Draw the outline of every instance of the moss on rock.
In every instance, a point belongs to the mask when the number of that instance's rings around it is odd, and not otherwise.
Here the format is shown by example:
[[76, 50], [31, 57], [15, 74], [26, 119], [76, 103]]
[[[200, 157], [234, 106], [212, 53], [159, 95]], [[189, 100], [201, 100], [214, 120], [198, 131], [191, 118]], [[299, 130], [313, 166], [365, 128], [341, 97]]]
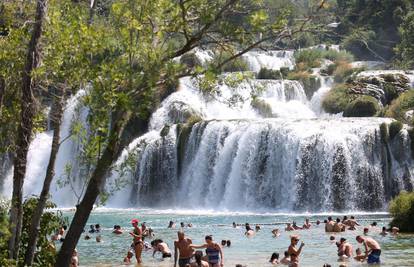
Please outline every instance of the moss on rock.
[[359, 96], [353, 101], [348, 104], [345, 109], [344, 112], [343, 116], [346, 117], [370, 117], [375, 116], [375, 115], [380, 109], [380, 107], [377, 100], [373, 97], [365, 95], [361, 96]]
[[313, 95], [321, 86], [321, 82], [319, 78], [315, 76], [310, 74], [309, 72], [303, 71], [299, 71], [295, 72], [291, 72], [289, 73], [287, 78], [290, 80], [296, 80], [300, 81], [304, 89], [306, 96], [310, 99]]
[[407, 120], [405, 115], [407, 111], [414, 109], [414, 90], [409, 90], [405, 92], [404, 92], [389, 105], [385, 113], [386, 117], [391, 117], [395, 119], [405, 123], [412, 124], [412, 121]]
[[387, 123], [382, 123], [380, 126], [380, 133], [381, 141], [386, 144], [387, 142], [388, 144], [389, 138], [389, 128]]
[[332, 114], [340, 113], [344, 111], [348, 104], [354, 100], [353, 96], [349, 93], [349, 89], [347, 85], [345, 84], [339, 84], [329, 91], [325, 96], [322, 102], [322, 106], [325, 111]]
[[279, 70], [274, 70], [265, 68], [261, 68], [257, 75], [257, 79], [272, 79], [276, 80], [284, 78]]
[[389, 126], [389, 136], [391, 140], [402, 130], [403, 126], [403, 124], [399, 121], [393, 121]]
[[260, 115], [265, 118], [269, 118], [272, 117], [272, 109], [270, 105], [263, 100], [258, 98], [254, 98], [251, 102], [251, 105], [259, 114]]

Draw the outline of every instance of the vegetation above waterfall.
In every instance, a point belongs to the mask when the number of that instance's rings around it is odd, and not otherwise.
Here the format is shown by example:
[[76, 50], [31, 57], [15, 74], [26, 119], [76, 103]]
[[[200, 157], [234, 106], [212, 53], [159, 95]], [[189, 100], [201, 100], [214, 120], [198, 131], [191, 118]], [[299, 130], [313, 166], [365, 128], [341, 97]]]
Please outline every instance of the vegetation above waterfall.
[[414, 217], [414, 193], [405, 192], [403, 191], [390, 202], [389, 206], [389, 210], [393, 218], [390, 224], [391, 227], [397, 227], [403, 232], [414, 232], [414, 223], [413, 225]]

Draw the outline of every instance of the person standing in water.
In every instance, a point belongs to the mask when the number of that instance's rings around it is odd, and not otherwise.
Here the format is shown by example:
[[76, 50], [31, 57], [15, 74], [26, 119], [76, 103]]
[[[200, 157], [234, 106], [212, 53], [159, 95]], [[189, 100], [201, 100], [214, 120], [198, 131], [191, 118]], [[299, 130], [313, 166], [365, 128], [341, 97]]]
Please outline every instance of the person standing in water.
[[130, 234], [133, 238], [133, 240], [135, 255], [137, 262], [138, 263], [142, 263], [142, 262], [141, 256], [144, 245], [143, 247], [142, 233], [142, 229], [138, 226], [139, 220], [137, 219], [133, 219], [132, 218], [131, 223], [134, 229], [133, 228], [133, 232], [130, 232]]
[[302, 242], [298, 249], [296, 246], [300, 240], [298, 235], [292, 235], [291, 238], [291, 243], [288, 249], [288, 254], [291, 256], [293, 254], [297, 255], [299, 257], [300, 254], [305, 244]]
[[379, 264], [380, 262], [381, 248], [378, 242], [374, 240], [375, 239], [368, 237], [364, 237], [359, 235], [355, 238], [357, 242], [364, 245], [365, 249], [365, 255], [367, 258], [367, 263], [370, 264]]
[[222, 249], [220, 245], [214, 242], [213, 243], [213, 239], [211, 235], [206, 235], [205, 238], [206, 243], [202, 245], [190, 245], [191, 248], [205, 248], [206, 250], [208, 262], [210, 267], [223, 267], [224, 265], [224, 257]]
[[162, 258], [171, 258], [171, 252], [167, 244], [160, 239], [157, 239], [153, 241], [152, 240], [151, 244], [153, 248], [153, 258], [155, 254], [158, 251], [162, 253]]
[[209, 263], [203, 260], [202, 261], [203, 256], [203, 252], [201, 251], [196, 251], [194, 256], [195, 260], [196, 261], [190, 264], [187, 264], [186, 267], [188, 266], [191, 267], [209, 267]]
[[[190, 246], [192, 244], [192, 240], [189, 238], [185, 238], [185, 236], [184, 232], [180, 231], [177, 232], [178, 240], [174, 241], [174, 267], [176, 267], [177, 263], [177, 256], [178, 258], [178, 263], [179, 267], [184, 267], [188, 264], [190, 264], [191, 259], [193, 255], [194, 251]], [[179, 258], [178, 256], [179, 253]]]

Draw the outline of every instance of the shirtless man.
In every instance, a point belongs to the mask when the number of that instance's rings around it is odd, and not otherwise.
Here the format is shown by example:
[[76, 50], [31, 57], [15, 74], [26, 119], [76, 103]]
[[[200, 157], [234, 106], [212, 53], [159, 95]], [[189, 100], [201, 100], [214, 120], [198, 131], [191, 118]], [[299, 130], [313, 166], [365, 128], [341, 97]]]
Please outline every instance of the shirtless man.
[[312, 224], [310, 223], [308, 217], [307, 219], [306, 217], [305, 222], [303, 226], [303, 229], [310, 229]]
[[288, 251], [285, 251], [284, 253], [284, 257], [280, 260], [280, 264], [287, 265], [289, 265], [290, 261], [290, 259]]
[[291, 224], [292, 223], [287, 223], [287, 225], [285, 229], [285, 231], [293, 231], [296, 229], [294, 228], [293, 227]]
[[180, 231], [177, 233], [178, 239], [179, 240], [174, 241], [174, 267], [178, 266], [177, 265], [177, 259], [178, 253], [179, 251], [178, 263], [179, 267], [184, 267], [188, 264], [189, 264], [194, 252], [194, 250], [189, 246], [192, 244], [192, 240], [188, 238], [185, 238], [184, 232]]
[[[171, 252], [167, 244], [160, 239], [157, 239], [151, 242], [153, 246], [153, 258], [155, 254], [158, 251], [162, 253], [162, 258], [169, 258], [172, 256], [171, 253]], [[152, 243], [153, 242], [155, 243]]]
[[75, 248], [73, 252], [71, 260], [71, 264], [70, 267], [77, 267], [79, 266], [79, 262], [78, 255], [76, 248]]
[[345, 238], [341, 238], [340, 241], [340, 245], [338, 249], [338, 256], [342, 259], [347, 258], [351, 258], [352, 256], [352, 249], [353, 249], [351, 244], [347, 242]]
[[328, 217], [328, 220], [326, 224], [325, 225], [325, 232], [333, 232], [334, 228], [334, 224], [335, 224], [332, 219], [332, 217]]
[[246, 230], [245, 234], [247, 237], [251, 237], [255, 235], [255, 232], [251, 229], [250, 225], [246, 225], [245, 228], [246, 226]]
[[341, 223], [341, 221], [338, 217], [336, 220], [336, 223], [334, 223], [333, 228], [333, 232], [339, 232], [344, 231], [342, 230], [346, 227]]
[[358, 235], [356, 238], [357, 242], [363, 244], [365, 248], [365, 255], [367, 258], [367, 263], [370, 264], [379, 264], [380, 262], [381, 248], [378, 242], [374, 240], [375, 239], [369, 237], [365, 237]]

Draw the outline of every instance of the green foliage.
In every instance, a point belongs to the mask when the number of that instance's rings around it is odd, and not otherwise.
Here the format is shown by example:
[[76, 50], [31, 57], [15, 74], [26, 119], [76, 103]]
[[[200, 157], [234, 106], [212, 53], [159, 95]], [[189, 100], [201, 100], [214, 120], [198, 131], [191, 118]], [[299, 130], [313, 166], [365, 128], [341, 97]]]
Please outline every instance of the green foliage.
[[408, 111], [414, 109], [414, 90], [409, 90], [403, 93], [390, 104], [387, 108], [385, 112], [385, 116], [394, 118], [395, 119], [405, 123], [411, 124], [412, 122], [406, 119], [405, 114]]
[[283, 78], [281, 71], [277, 70], [268, 69], [264, 67], [262, 67], [258, 73], [257, 75], [257, 79], [271, 79], [278, 80]]
[[390, 137], [389, 134], [389, 128], [387, 123], [381, 123], [380, 128], [380, 133], [381, 141], [386, 144], [387, 143], [388, 143]]
[[343, 116], [346, 117], [370, 117], [374, 116], [378, 112], [380, 108], [378, 102], [374, 97], [365, 95], [363, 96], [359, 96], [354, 100], [347, 105], [344, 111]]
[[[242, 58], [241, 57], [237, 57], [237, 58], [231, 60], [222, 66], [220, 69], [221, 72], [234, 72], [247, 71], [248, 69], [248, 65], [246, 61]], [[212, 64], [216, 65], [217, 66], [222, 62], [226, 61], [232, 57], [234, 56], [235, 52], [229, 51], [220, 50], [219, 52], [215, 53]]]
[[[40, 228], [38, 235], [38, 241], [33, 266], [43, 267], [44, 266], [53, 266], [57, 252], [53, 242], [49, 241], [52, 234], [55, 234], [60, 227], [67, 224], [67, 219], [63, 218], [62, 214], [58, 211], [52, 211], [47, 209], [56, 208], [56, 205], [49, 201], [46, 203], [46, 210], [41, 217]], [[8, 202], [4, 200], [0, 200], [0, 260], [1, 266], [14, 266], [13, 262], [8, 260], [7, 249], [7, 242], [9, 234], [8, 225], [8, 216], [9, 206]], [[30, 197], [23, 204], [23, 213], [24, 211], [22, 233], [20, 243], [22, 253], [20, 253], [19, 263], [23, 263], [24, 251], [26, 251], [32, 215], [36, 208], [38, 200], [36, 197]]]
[[272, 116], [272, 109], [270, 105], [263, 100], [259, 98], [253, 98], [251, 102], [251, 106], [263, 117], [266, 118], [271, 118]]
[[414, 232], [414, 223], [413, 225], [414, 217], [414, 192], [410, 193], [403, 191], [391, 201], [389, 205], [389, 211], [393, 218], [390, 224], [391, 227], [398, 227], [401, 232]]
[[393, 84], [389, 83], [385, 83], [383, 87], [384, 92], [385, 94], [386, 100], [386, 104], [389, 104], [395, 99], [399, 96], [399, 94], [396, 88]]
[[389, 136], [391, 140], [401, 131], [403, 127], [403, 123], [402, 123], [399, 121], [393, 121], [389, 126]]
[[399, 58], [399, 65], [404, 68], [409, 69], [414, 68], [414, 11], [412, 11], [404, 17], [403, 21], [399, 27], [399, 33], [401, 37], [401, 42], [397, 45], [396, 49], [397, 55]]
[[335, 70], [333, 71], [334, 81], [337, 83], [342, 83], [344, 82], [357, 70], [353, 69], [351, 65], [350, 64], [343, 61], [338, 61], [340, 62], [335, 63]]
[[312, 75], [308, 72], [304, 71], [297, 71], [293, 72], [290, 72], [287, 77], [290, 80], [295, 80], [300, 81], [303, 86], [305, 93], [309, 99], [311, 98], [315, 91], [316, 92], [321, 86], [321, 82], [317, 76]]
[[196, 55], [195, 53], [185, 53], [180, 59], [180, 63], [185, 65], [190, 68], [201, 67], [202, 64], [200, 60]]
[[334, 114], [339, 113], [344, 111], [348, 105], [354, 98], [353, 96], [349, 94], [349, 89], [347, 85], [345, 84], [339, 84], [330, 90], [325, 96], [322, 102], [322, 106], [326, 112]]
[[321, 66], [321, 61], [323, 53], [322, 50], [316, 49], [303, 49], [303, 50], [296, 51], [294, 55], [296, 64], [299, 66], [301, 66], [300, 69], [305, 70], [307, 70], [311, 68], [316, 68]]

